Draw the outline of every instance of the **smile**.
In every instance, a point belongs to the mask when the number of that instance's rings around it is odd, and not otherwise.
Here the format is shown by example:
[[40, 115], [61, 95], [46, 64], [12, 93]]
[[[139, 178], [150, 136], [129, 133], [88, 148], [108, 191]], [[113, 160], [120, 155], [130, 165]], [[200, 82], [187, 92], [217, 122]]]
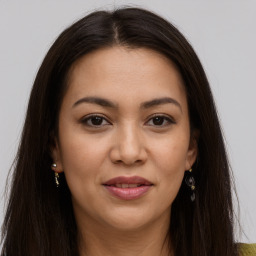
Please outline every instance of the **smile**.
[[103, 185], [111, 195], [123, 200], [131, 200], [138, 199], [149, 191], [153, 185], [152, 183], [145, 179], [141, 177], [137, 176], [132, 176], [134, 177], [117, 177], [110, 180], [104, 183]]

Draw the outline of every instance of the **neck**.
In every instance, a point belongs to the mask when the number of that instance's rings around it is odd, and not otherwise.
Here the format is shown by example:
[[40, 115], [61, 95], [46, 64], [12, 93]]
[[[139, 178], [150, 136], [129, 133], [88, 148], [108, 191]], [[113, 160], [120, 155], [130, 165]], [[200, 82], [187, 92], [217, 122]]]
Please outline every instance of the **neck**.
[[168, 234], [169, 226], [169, 219], [164, 222], [160, 223], [156, 221], [150, 225], [147, 225], [147, 227], [141, 227], [134, 230], [125, 230], [101, 226], [89, 225], [84, 226], [84, 228], [79, 228], [79, 246], [80, 256], [114, 256], [128, 256], [132, 255], [141, 256], [168, 256], [173, 255], [170, 251], [169, 244], [170, 238]]

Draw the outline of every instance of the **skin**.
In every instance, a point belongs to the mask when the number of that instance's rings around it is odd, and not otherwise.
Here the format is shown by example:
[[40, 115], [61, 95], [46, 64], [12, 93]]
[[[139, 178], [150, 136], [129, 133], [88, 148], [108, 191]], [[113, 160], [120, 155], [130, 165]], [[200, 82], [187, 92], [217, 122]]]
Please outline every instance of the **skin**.
[[[118, 256], [135, 255], [170, 255], [164, 240], [168, 234], [168, 229], [170, 221], [171, 205], [176, 196], [181, 185], [185, 170], [190, 169], [196, 159], [197, 151], [196, 139], [190, 134], [190, 128], [186, 95], [182, 79], [174, 65], [167, 58], [156, 52], [145, 48], [129, 49], [119, 46], [115, 46], [95, 51], [86, 55], [74, 64], [70, 72], [69, 85], [61, 106], [59, 118], [59, 133], [53, 153], [53, 158], [58, 167], [53, 170], [59, 172], [64, 171], [71, 192], [74, 211], [79, 232], [79, 241], [80, 255], [114, 255]], [[118, 176], [140, 176], [154, 184], [147, 193], [135, 200], [121, 200], [110, 194], [102, 184], [108, 180]], [[112, 107], [102, 106], [93, 102], [84, 102], [80, 100], [85, 97], [97, 97], [106, 99], [112, 103]], [[175, 101], [142, 107], [143, 103], [167, 97]], [[101, 117], [92, 119], [90, 115], [96, 115]]]

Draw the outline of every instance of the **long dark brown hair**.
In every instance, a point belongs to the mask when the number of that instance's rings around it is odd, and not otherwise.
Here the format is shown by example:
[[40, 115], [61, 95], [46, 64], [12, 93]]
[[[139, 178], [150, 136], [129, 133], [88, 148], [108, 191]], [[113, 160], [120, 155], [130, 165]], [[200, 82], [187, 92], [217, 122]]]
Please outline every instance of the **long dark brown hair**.
[[200, 62], [192, 47], [180, 32], [171, 24], [162, 18], [146, 10], [135, 8], [122, 8], [111, 12], [103, 11], [97, 11], [83, 18], [65, 30], [57, 39], [48, 52], [37, 74], [31, 93], [21, 140], [14, 167], [11, 189], [3, 227], [3, 247], [1, 256], [78, 256], [77, 241], [77, 227], [73, 212], [70, 192], [65, 180], [65, 176], [61, 175], [61, 186], [57, 190], [54, 181], [54, 173], [50, 168], [52, 163], [51, 148], [54, 137], [58, 135], [58, 118], [61, 103], [68, 85], [68, 73], [72, 64], [84, 55], [97, 49], [119, 45], [130, 48], [138, 48], [142, 47], [154, 50], [166, 56], [176, 65], [184, 81], [187, 97], [191, 127], [200, 130], [200, 136], [198, 142], [198, 158], [193, 168], [194, 177], [196, 181], [196, 200], [192, 203], [184, 181], [175, 200], [172, 205], [171, 222], [169, 230], [170, 243], [176, 256], [207, 256], [211, 255], [226, 256], [237, 255], [233, 231], [233, 217], [231, 172], [227, 158], [221, 130], [214, 102], [207, 78]]

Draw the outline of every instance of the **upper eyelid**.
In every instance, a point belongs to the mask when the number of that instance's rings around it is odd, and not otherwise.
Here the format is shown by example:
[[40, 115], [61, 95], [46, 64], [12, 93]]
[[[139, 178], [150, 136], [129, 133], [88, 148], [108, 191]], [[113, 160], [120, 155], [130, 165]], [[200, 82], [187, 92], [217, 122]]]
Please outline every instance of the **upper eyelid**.
[[96, 117], [100, 117], [104, 119], [106, 121], [111, 124], [111, 122], [105, 115], [101, 114], [89, 114], [85, 116], [84, 116], [80, 119], [82, 123], [83, 122], [84, 122], [90, 119], [91, 118]]
[[175, 120], [172, 116], [165, 114], [157, 113], [155, 114], [154, 114], [150, 116], [146, 119], [146, 122], [156, 117], [161, 117], [171, 120], [173, 122], [175, 122]]
[[110, 119], [103, 114], [99, 113], [94, 113], [92, 114], [88, 114], [82, 117], [81, 119], [88, 119], [94, 117], [101, 117], [107, 120]]

